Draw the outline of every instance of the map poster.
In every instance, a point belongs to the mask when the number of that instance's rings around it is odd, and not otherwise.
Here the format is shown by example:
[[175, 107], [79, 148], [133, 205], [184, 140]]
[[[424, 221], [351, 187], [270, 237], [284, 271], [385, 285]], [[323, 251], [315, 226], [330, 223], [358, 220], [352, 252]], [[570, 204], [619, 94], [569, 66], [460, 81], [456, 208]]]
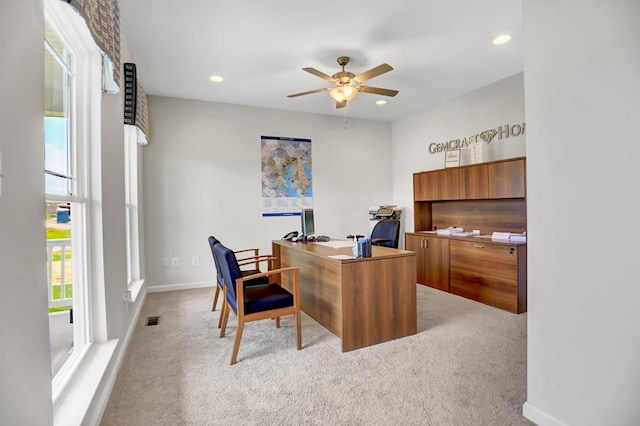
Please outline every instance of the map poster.
[[261, 141], [262, 214], [262, 216], [273, 216], [300, 215], [301, 208], [312, 208], [312, 177], [311, 140], [295, 138], [262, 136]]

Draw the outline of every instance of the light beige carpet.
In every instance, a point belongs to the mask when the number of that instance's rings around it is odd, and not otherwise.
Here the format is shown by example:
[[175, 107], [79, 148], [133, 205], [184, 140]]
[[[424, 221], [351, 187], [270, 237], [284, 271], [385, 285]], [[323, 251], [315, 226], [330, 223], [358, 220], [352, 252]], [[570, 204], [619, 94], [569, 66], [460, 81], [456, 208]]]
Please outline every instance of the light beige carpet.
[[[416, 335], [346, 353], [341, 352], [339, 339], [307, 316], [303, 315], [302, 350], [296, 351], [293, 317], [283, 317], [280, 330], [269, 320], [250, 323], [245, 326], [236, 366], [229, 365], [236, 324], [231, 314], [225, 338], [219, 339], [217, 326], [219, 311], [210, 312], [213, 288], [149, 294], [125, 357], [102, 421], [102, 425], [469, 425], [531, 425], [520, 413], [526, 397], [526, 314], [516, 315], [426, 287], [418, 285], [418, 331]], [[144, 326], [145, 317], [160, 315], [158, 326]]]

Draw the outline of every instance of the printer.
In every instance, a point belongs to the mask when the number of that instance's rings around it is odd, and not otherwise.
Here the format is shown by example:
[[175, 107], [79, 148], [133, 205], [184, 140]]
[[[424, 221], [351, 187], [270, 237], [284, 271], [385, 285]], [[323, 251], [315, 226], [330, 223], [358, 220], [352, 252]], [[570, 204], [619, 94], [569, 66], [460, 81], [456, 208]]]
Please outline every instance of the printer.
[[369, 206], [370, 226], [370, 233], [378, 222], [381, 220], [390, 219], [394, 219], [401, 220], [402, 209], [397, 207], [396, 205], [382, 205], [378, 206]]
[[371, 206], [369, 209], [370, 220], [395, 219], [400, 219], [403, 210], [399, 208], [395, 205], [381, 205], [379, 206]]

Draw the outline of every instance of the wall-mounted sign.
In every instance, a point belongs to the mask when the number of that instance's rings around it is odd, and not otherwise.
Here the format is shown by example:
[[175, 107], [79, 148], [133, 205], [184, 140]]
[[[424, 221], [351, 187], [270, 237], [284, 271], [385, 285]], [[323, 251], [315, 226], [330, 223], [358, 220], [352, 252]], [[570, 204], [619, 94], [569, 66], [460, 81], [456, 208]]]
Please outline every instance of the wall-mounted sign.
[[429, 144], [428, 149], [430, 154], [434, 154], [454, 150], [465, 149], [475, 144], [482, 143], [483, 141], [488, 144], [492, 142], [497, 136], [497, 140], [501, 140], [513, 137], [521, 136], [525, 134], [525, 123], [519, 124], [507, 124], [499, 126], [497, 128], [485, 130], [477, 134], [468, 136], [461, 139], [453, 139], [445, 142], [433, 143]]

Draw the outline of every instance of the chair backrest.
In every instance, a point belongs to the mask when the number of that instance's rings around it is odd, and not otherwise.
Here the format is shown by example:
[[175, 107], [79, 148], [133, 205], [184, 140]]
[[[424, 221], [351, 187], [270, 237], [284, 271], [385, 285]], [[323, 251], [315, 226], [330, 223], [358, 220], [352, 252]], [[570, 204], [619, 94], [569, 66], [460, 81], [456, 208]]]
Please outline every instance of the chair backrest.
[[389, 239], [390, 241], [379, 244], [382, 245], [393, 248], [398, 248], [400, 225], [400, 221], [393, 219], [388, 219], [386, 220], [380, 220], [374, 227], [371, 234], [371, 239], [382, 238]]
[[221, 287], [223, 286], [223, 278], [220, 263], [218, 259], [215, 254], [214, 247], [216, 244], [220, 244], [220, 241], [215, 238], [216, 237], [210, 236], [209, 235], [208, 240], [211, 250], [214, 262], [216, 269], [216, 277], [218, 285]]
[[236, 298], [236, 279], [243, 277], [234, 252], [219, 242], [214, 245], [214, 253], [217, 258], [221, 268], [223, 279], [227, 286], [227, 297], [230, 297], [235, 300]]

